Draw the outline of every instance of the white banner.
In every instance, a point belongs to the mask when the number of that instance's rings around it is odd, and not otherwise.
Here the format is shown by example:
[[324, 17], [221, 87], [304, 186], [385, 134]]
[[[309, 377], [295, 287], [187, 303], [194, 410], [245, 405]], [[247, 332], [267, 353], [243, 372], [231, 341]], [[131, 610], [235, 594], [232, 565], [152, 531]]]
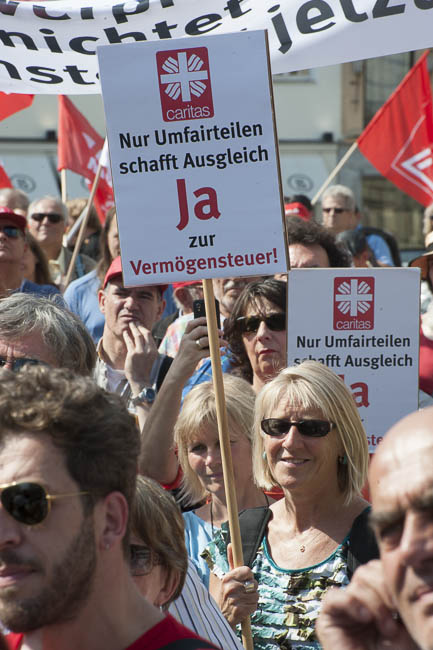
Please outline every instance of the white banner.
[[230, 276], [270, 275], [286, 269], [278, 167], [272, 111], [265, 32], [259, 31], [190, 39], [178, 39], [156, 43], [107, 46], [98, 50], [121, 248], [124, 283], [128, 286]]
[[307, 359], [321, 361], [342, 378], [351, 391], [367, 433], [370, 452], [374, 452], [387, 430], [397, 421], [418, 408], [419, 312], [419, 286], [420, 278], [418, 269], [294, 269], [289, 272], [288, 287], [288, 365], [298, 364]]
[[88, 94], [100, 92], [96, 52], [97, 46], [118, 43], [126, 43], [264, 29], [268, 30], [273, 73], [281, 73], [430, 47], [432, 43], [433, 0], [282, 0], [278, 3], [273, 0], [130, 0], [126, 2], [103, 0], [93, 3], [88, 0], [53, 0], [34, 3], [11, 0], [0, 0], [0, 90], [4, 92], [62, 94]]

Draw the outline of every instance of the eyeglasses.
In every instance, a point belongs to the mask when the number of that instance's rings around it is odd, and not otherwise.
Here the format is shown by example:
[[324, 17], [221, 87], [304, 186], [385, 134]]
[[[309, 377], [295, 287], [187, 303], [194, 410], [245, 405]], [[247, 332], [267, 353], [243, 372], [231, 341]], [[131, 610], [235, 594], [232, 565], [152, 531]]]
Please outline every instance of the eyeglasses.
[[11, 225], [0, 225], [0, 231], [4, 233], [8, 238], [17, 239], [20, 235], [21, 232], [19, 228], [15, 226]]
[[33, 365], [42, 365], [46, 366], [49, 365], [44, 362], [37, 359], [29, 358], [15, 358], [9, 359], [0, 356], [0, 368], [5, 367], [8, 363], [12, 364], [12, 371], [18, 371], [23, 367], [28, 365], [32, 366]]
[[335, 214], [340, 214], [348, 210], [341, 208], [322, 208], [322, 212], [327, 213], [334, 211]]
[[264, 322], [266, 324], [267, 328], [273, 331], [284, 331], [286, 328], [286, 315], [282, 312], [274, 313], [267, 316], [255, 315], [244, 317], [240, 317], [235, 320], [242, 333], [257, 332], [260, 326], [260, 322]]
[[154, 566], [160, 563], [159, 556], [153, 553], [149, 547], [145, 545], [130, 544], [130, 568], [133, 576], [141, 576], [148, 575]]
[[63, 215], [56, 213], [33, 213], [30, 218], [38, 222], [42, 222], [45, 217], [47, 217], [50, 222], [54, 224], [58, 223], [64, 219]]
[[324, 437], [334, 428], [335, 424], [331, 422], [315, 419], [292, 421], [282, 418], [269, 418], [262, 420], [261, 425], [263, 432], [272, 437], [280, 437], [286, 435], [290, 430], [292, 426], [295, 426], [298, 430], [300, 434], [309, 437]]
[[89, 492], [78, 492], [65, 494], [53, 495], [48, 494], [43, 486], [37, 483], [27, 482], [0, 485], [0, 500], [3, 507], [16, 521], [29, 526], [36, 525], [42, 522], [49, 514], [51, 507], [51, 502], [57, 499], [89, 494]]

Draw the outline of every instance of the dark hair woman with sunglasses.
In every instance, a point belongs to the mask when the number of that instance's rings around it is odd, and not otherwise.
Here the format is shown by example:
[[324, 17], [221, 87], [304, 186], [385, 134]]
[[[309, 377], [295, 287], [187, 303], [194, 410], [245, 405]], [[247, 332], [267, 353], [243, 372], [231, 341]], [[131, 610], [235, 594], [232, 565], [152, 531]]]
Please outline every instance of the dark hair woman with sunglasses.
[[249, 283], [237, 299], [230, 317], [224, 323], [224, 332], [225, 338], [228, 342], [231, 355], [233, 374], [237, 374], [252, 384], [256, 393], [286, 365], [286, 283], [272, 278]]
[[[351, 394], [340, 378], [324, 365], [314, 361], [306, 361], [300, 365], [285, 369], [262, 389], [256, 400], [253, 448], [253, 467], [256, 484], [265, 490], [277, 486], [283, 490], [284, 498], [270, 505], [268, 519], [263, 533], [258, 535], [255, 556], [250, 565], [258, 585], [259, 602], [251, 618], [255, 650], [266, 650], [289, 647], [293, 650], [321, 648], [315, 635], [315, 624], [324, 595], [329, 588], [347, 585], [356, 565], [377, 556], [377, 548], [368, 529], [368, 504], [359, 494], [367, 476], [368, 450], [366, 435], [358, 411]], [[208, 549], [213, 568], [210, 587], [231, 624], [239, 623], [248, 595], [247, 586], [237, 582], [228, 566], [226, 549], [227, 537], [222, 530]]]

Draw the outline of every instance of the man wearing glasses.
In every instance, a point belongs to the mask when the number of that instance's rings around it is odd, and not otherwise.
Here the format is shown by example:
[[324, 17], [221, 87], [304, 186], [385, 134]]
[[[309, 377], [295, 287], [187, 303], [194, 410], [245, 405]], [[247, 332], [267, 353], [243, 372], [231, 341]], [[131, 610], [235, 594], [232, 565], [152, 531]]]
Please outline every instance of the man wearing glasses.
[[0, 209], [0, 297], [4, 297], [14, 291], [18, 291], [46, 296], [59, 292], [54, 286], [48, 285], [37, 285], [27, 280], [23, 279], [23, 259], [27, 248], [27, 244], [25, 239], [26, 219], [23, 215], [13, 211], [9, 207], [1, 206]]
[[134, 419], [128, 413], [119, 398], [98, 388], [91, 379], [77, 376], [68, 371], [36, 366], [17, 373], [0, 373], [0, 622], [10, 632], [8, 640], [11, 650], [79, 649], [84, 650], [152, 650], [178, 648], [176, 641], [189, 638], [192, 644], [180, 647], [199, 650], [215, 647], [197, 637], [170, 617], [163, 614], [140, 595], [131, 577], [128, 515], [135, 490], [139, 438]]
[[[334, 185], [327, 188], [323, 194], [322, 199], [322, 205], [323, 225], [328, 228], [336, 235], [344, 231], [362, 228], [360, 221], [361, 215], [356, 209], [355, 198], [353, 192], [349, 187], [342, 185]], [[372, 250], [377, 261], [382, 266], [394, 266], [395, 264], [391, 251], [384, 237], [385, 233], [381, 234], [380, 230], [375, 228], [368, 228], [375, 231], [370, 234], [365, 228], [365, 234], [367, 238], [368, 244]], [[387, 237], [392, 237], [388, 233]]]
[[[54, 282], [60, 286], [67, 272], [73, 253], [62, 244], [68, 215], [66, 205], [56, 197], [47, 196], [31, 202], [27, 215], [29, 231], [40, 245], [49, 261]], [[78, 254], [71, 278], [73, 280], [84, 275], [92, 270], [95, 265], [95, 261], [83, 254]]]

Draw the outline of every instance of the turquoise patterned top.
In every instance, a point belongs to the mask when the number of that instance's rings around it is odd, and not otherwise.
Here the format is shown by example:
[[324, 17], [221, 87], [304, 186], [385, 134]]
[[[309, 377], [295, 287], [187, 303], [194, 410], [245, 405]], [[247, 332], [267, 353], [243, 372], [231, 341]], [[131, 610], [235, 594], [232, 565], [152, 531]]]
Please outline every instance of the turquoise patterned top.
[[[255, 650], [319, 650], [321, 647], [315, 635], [315, 625], [324, 595], [331, 586], [346, 586], [349, 582], [347, 574], [347, 554], [348, 536], [343, 542], [326, 560], [314, 566], [294, 570], [284, 569], [275, 564], [269, 553], [267, 542], [265, 535], [252, 566], [253, 575], [258, 582], [259, 599], [258, 607], [251, 617], [252, 632]], [[216, 575], [221, 578], [229, 569], [226, 553], [227, 539], [227, 531], [222, 529], [216, 533], [214, 541], [210, 543], [203, 555]]]

